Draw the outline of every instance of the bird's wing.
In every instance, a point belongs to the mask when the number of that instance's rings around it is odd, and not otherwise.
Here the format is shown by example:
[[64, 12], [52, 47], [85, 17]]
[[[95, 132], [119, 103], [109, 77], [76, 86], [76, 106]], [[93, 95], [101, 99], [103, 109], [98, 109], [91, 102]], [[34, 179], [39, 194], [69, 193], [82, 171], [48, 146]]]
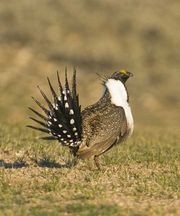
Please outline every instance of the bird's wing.
[[97, 156], [102, 154], [111, 148], [117, 141], [118, 134], [113, 134], [113, 135], [109, 137], [105, 140], [98, 142], [89, 147], [85, 146], [87, 147], [82, 148], [80, 147], [77, 154], [79, 157], [83, 159], [84, 158], [89, 158], [96, 155]]
[[84, 127], [82, 144], [81, 145], [78, 152], [81, 158], [82, 157], [89, 157], [93, 155], [97, 155], [101, 154], [106, 151], [118, 142], [121, 142], [127, 130], [127, 123], [125, 113], [123, 108], [121, 107], [115, 107], [112, 113], [101, 114], [106, 112], [97, 112], [100, 114], [95, 114], [92, 112], [88, 112], [87, 108], [86, 110], [86, 114], [84, 113], [83, 119]]

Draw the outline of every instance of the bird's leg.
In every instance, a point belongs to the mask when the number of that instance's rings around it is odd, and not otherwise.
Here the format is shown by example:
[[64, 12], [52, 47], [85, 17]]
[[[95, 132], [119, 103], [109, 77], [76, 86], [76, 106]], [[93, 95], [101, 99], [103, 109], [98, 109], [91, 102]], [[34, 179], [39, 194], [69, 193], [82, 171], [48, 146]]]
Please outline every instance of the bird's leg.
[[96, 166], [98, 169], [98, 170], [102, 169], [100, 167], [99, 159], [99, 156], [95, 155], [94, 158], [94, 162]]

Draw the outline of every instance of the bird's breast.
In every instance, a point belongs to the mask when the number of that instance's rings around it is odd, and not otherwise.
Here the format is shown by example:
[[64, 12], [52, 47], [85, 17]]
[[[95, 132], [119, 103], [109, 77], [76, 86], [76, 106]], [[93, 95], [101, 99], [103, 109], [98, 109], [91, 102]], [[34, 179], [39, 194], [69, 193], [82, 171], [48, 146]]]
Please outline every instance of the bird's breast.
[[126, 118], [127, 124], [127, 131], [128, 135], [131, 135], [133, 131], [134, 127], [134, 123], [132, 114], [131, 109], [127, 100], [128, 100], [127, 90], [126, 89], [124, 85], [120, 80], [110, 79], [106, 82], [106, 85], [108, 89], [111, 96], [111, 103], [115, 105], [115, 106], [122, 107], [124, 110]]
[[130, 106], [129, 105], [128, 103], [126, 107], [123, 107], [125, 112], [127, 124], [128, 132], [128, 136], [129, 136], [133, 133], [134, 127], [134, 122]]

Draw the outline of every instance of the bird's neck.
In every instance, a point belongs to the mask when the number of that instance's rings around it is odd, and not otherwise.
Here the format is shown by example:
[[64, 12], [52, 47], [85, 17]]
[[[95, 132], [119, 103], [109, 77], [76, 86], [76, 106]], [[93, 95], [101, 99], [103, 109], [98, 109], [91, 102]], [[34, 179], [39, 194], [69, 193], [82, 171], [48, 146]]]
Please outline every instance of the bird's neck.
[[129, 102], [129, 97], [127, 89], [124, 83], [119, 80], [109, 79], [105, 84], [104, 89], [104, 93], [101, 99], [104, 100], [111, 101], [109, 102], [113, 103], [118, 106], [119, 102], [119, 101], [123, 100], [124, 101]]
[[110, 102], [111, 100], [111, 96], [109, 91], [105, 85], [104, 87], [102, 97], [101, 96], [100, 100]]

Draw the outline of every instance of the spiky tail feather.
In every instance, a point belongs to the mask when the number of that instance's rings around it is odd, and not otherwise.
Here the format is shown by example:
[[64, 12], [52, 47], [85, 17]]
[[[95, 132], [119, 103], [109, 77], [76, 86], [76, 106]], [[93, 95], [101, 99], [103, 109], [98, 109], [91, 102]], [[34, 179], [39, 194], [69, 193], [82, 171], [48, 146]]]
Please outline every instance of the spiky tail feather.
[[72, 86], [72, 90], [70, 90], [67, 75], [67, 69], [65, 69], [65, 86], [63, 89], [60, 79], [58, 71], [57, 74], [58, 83], [59, 91], [59, 97], [56, 93], [48, 77], [47, 79], [49, 86], [53, 99], [53, 103], [49, 100], [45, 93], [41, 90], [38, 85], [38, 88], [41, 94], [48, 105], [48, 109], [43, 106], [39, 101], [32, 97], [35, 102], [43, 111], [45, 115], [41, 114], [35, 110], [29, 107], [30, 110], [41, 119], [41, 121], [32, 117], [29, 118], [42, 126], [43, 127], [37, 127], [29, 125], [26, 126], [45, 133], [49, 133], [51, 136], [40, 137], [41, 139], [50, 140], [57, 140], [64, 145], [68, 146], [72, 148], [76, 148], [80, 145], [81, 141], [82, 129], [82, 124], [81, 107], [79, 104], [79, 99], [78, 95], [76, 91], [76, 70], [74, 69], [73, 73]]

